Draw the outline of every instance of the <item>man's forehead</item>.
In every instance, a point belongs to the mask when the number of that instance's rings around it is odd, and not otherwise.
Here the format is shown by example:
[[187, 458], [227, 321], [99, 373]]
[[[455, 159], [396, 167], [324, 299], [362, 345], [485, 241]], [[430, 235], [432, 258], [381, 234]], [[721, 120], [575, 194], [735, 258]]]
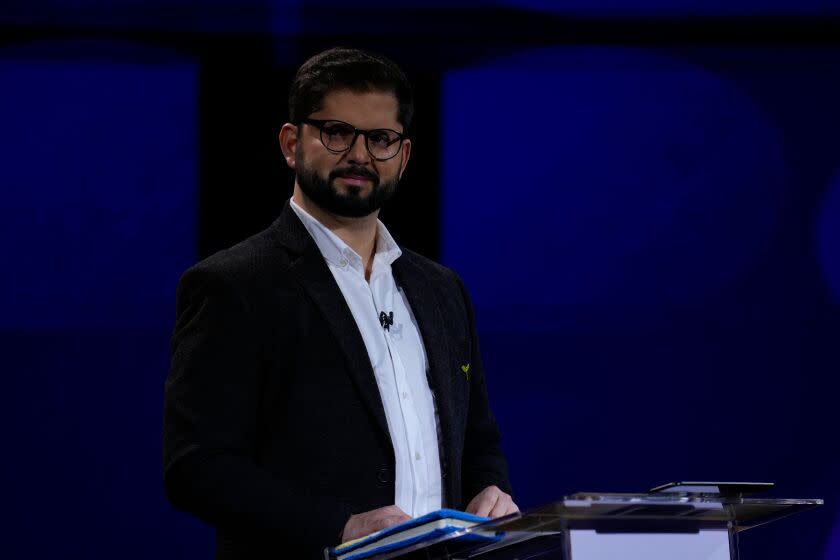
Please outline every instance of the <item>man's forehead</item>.
[[398, 120], [399, 103], [394, 93], [379, 90], [360, 92], [343, 89], [332, 91], [326, 94], [322, 100], [320, 109], [311, 116], [319, 118], [331, 118], [348, 122], [359, 128], [393, 128], [398, 130], [402, 128]]

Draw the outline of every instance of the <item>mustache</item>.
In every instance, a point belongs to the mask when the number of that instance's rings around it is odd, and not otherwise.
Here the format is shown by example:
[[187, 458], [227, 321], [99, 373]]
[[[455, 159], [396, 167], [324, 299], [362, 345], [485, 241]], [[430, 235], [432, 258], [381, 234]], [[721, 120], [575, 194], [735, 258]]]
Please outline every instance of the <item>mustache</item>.
[[333, 170], [329, 175], [329, 181], [339, 177], [354, 176], [365, 178], [370, 180], [375, 187], [379, 182], [379, 175], [367, 168], [358, 166], [349, 166], [342, 168]]

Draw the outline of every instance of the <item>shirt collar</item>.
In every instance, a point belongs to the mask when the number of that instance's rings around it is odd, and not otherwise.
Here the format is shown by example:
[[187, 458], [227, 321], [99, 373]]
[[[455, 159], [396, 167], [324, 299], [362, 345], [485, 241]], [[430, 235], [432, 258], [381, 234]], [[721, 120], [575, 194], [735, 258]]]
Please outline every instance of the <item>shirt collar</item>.
[[[357, 268], [362, 268], [362, 259], [355, 251], [334, 233], [290, 199], [290, 206], [300, 219], [318, 247], [323, 256], [328, 263], [341, 267], [349, 264]], [[390, 265], [403, 253], [383, 223], [377, 219], [377, 233], [374, 263], [380, 262]]]

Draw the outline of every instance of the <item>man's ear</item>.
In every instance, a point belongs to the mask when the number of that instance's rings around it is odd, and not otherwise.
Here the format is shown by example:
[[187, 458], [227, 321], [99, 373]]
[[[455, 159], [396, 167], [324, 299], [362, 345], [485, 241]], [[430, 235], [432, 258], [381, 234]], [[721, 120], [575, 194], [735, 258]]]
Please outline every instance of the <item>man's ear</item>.
[[398, 176], [401, 178], [405, 170], [410, 157], [411, 149], [411, 143], [410, 139], [406, 139], [403, 143], [402, 150], [402, 158], [400, 171]]
[[291, 169], [295, 170], [295, 160], [296, 148], [298, 141], [298, 127], [290, 123], [285, 123], [282, 127], [279, 134], [279, 140], [280, 146], [287, 164]]

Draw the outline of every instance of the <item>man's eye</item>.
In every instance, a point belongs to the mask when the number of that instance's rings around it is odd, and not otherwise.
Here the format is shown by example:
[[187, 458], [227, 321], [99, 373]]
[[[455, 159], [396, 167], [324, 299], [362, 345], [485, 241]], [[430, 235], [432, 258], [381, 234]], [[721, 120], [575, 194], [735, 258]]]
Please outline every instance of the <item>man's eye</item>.
[[386, 132], [381, 132], [375, 131], [371, 133], [369, 138], [371, 143], [378, 144], [385, 146], [389, 145], [391, 141], [390, 135]]
[[353, 135], [354, 131], [348, 127], [342, 126], [332, 125], [334, 126], [326, 126], [322, 129], [324, 133], [330, 136], [342, 137], [350, 135]]

